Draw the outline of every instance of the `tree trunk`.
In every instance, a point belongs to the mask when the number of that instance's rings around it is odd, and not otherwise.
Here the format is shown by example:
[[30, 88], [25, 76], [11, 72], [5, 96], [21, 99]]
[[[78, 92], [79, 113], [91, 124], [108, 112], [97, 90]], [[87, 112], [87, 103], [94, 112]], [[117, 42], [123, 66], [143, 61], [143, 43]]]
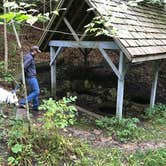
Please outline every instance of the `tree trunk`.
[[[26, 107], [27, 113], [27, 117], [29, 124], [29, 133], [31, 130], [30, 124], [30, 120], [29, 107], [27, 97], [27, 91], [25, 79], [24, 66], [23, 62], [23, 58], [24, 54], [22, 48], [19, 36], [18, 34], [13, 20], [11, 21], [12, 23], [12, 27], [15, 34], [18, 46], [20, 50], [21, 62], [22, 76], [24, 91], [24, 96], [26, 100]], [[8, 9], [10, 13], [10, 8], [8, 8]]]
[[[4, 55], [5, 59], [5, 72], [9, 71], [8, 70], [8, 46], [7, 33], [6, 19], [4, 19], [4, 45], [5, 51]], [[4, 14], [6, 14], [6, 7], [4, 7]], [[5, 4], [5, 0], [3, 0], [3, 4]]]

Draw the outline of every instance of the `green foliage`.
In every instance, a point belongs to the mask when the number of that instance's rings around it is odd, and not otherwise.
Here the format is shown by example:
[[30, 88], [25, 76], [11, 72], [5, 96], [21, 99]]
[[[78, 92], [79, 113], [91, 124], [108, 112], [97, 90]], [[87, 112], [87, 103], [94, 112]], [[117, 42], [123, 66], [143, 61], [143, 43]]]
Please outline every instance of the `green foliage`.
[[[101, 149], [87, 147], [83, 146], [84, 147], [80, 147], [79, 150], [80, 151], [83, 153], [82, 157], [75, 160], [71, 165], [78, 166], [119, 166], [123, 165], [123, 155], [121, 151], [119, 149], [115, 148], [99, 148]], [[78, 147], [77, 150], [78, 152]]]
[[58, 165], [64, 155], [67, 159], [68, 158], [67, 156], [74, 152], [73, 143], [68, 139], [59, 134], [59, 132], [53, 128], [52, 127], [49, 131], [45, 126], [40, 127], [35, 125], [32, 126], [32, 131], [30, 134], [27, 129], [27, 124], [22, 121], [16, 121], [8, 134], [7, 133], [8, 143], [8, 148], [10, 153], [8, 159], [8, 163], [9, 165], [18, 166], [26, 165], [30, 166], [34, 164], [35, 163], [38, 165]]
[[130, 165], [138, 166], [142, 165], [147, 166], [165, 166], [166, 164], [166, 149], [159, 149], [157, 150], [150, 150], [146, 152], [138, 152], [133, 155], [133, 154], [129, 156], [129, 161]]
[[163, 117], [164, 118], [166, 118], [166, 105], [160, 104], [155, 105], [153, 108], [147, 108], [145, 111], [145, 117], [149, 119], [154, 119], [155, 117], [155, 119]]
[[20, 152], [22, 152], [22, 147], [23, 149], [22, 145], [17, 143], [18, 144], [16, 144], [11, 148], [12, 152], [16, 154]]
[[45, 127], [49, 129], [53, 127], [54, 126], [58, 128], [64, 128], [68, 126], [69, 125], [73, 125], [75, 121], [75, 117], [77, 112], [76, 108], [74, 106], [70, 105], [68, 105], [76, 100], [76, 97], [72, 97], [66, 98], [65, 96], [62, 100], [56, 101], [51, 98], [48, 100], [44, 100], [42, 105], [41, 105], [39, 109], [43, 110], [47, 110], [47, 112], [45, 113], [42, 121], [45, 123]]
[[114, 117], [112, 118], [105, 117], [99, 120], [96, 120], [96, 124], [100, 127], [107, 130], [108, 134], [110, 135], [114, 135], [119, 141], [124, 142], [138, 138], [140, 129], [137, 127], [137, 123], [140, 121], [136, 118], [126, 119], [124, 118], [120, 120], [119, 119]]
[[13, 77], [11, 73], [13, 72], [9, 71], [6, 73], [5, 70], [4, 62], [2, 61], [0, 61], [0, 82], [8, 82], [9, 83], [13, 81]]
[[166, 120], [165, 122], [166, 116], [166, 105], [160, 104], [155, 105], [153, 108], [147, 108], [145, 111], [145, 118], [146, 118], [152, 121], [153, 124], [159, 124], [163, 126], [166, 125]]
[[111, 17], [97, 16], [99, 17], [94, 17], [92, 21], [87, 25], [85, 26], [86, 30], [86, 32], [93, 33], [97, 34], [95, 35], [98, 36], [102, 35], [111, 36], [115, 36], [117, 32], [116, 31], [113, 27], [111, 21]]
[[6, 20], [9, 24], [13, 19], [13, 21], [21, 23], [21, 22], [25, 22], [31, 25], [33, 25], [35, 22], [40, 21], [44, 22], [49, 20], [49, 14], [47, 14], [41, 15], [38, 10], [35, 9], [36, 5], [34, 4], [27, 3], [23, 2], [18, 3], [14, 2], [6, 2], [3, 6], [10, 10], [11, 11], [5, 14], [0, 15], [1, 24], [3, 24], [3, 19], [7, 19]]
[[30, 139], [30, 135], [28, 135], [27, 127], [25, 123], [21, 121], [16, 121], [13, 125], [12, 129], [10, 131], [7, 136], [8, 138], [8, 146], [11, 151], [10, 150], [10, 154], [8, 158], [8, 164], [11, 165], [15, 166], [16, 165], [31, 165], [28, 163], [31, 163], [31, 159], [34, 154], [32, 147], [32, 145]]

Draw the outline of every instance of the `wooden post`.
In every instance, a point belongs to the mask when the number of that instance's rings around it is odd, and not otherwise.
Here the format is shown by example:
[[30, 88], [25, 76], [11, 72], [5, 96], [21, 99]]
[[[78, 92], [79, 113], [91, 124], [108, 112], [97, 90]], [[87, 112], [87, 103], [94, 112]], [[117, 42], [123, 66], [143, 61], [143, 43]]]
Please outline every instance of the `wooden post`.
[[117, 98], [116, 113], [116, 117], [120, 119], [122, 118], [123, 104], [124, 90], [124, 86], [125, 70], [125, 66], [126, 68], [125, 61], [125, 54], [124, 56], [123, 52], [120, 52], [119, 68], [120, 77], [118, 77], [118, 85], [117, 94]]
[[156, 93], [157, 87], [158, 78], [159, 68], [159, 61], [155, 61], [154, 63], [153, 70], [153, 79], [151, 92], [150, 103], [150, 107], [153, 108], [155, 104]]
[[58, 56], [63, 49], [63, 47], [59, 47], [55, 53], [55, 47], [51, 46], [50, 49], [50, 58], [51, 62], [50, 60], [51, 74], [51, 91], [52, 95], [55, 95], [56, 97], [56, 60]]
[[50, 47], [50, 57], [51, 61], [54, 59], [54, 62], [52, 62], [51, 67], [51, 91], [52, 95], [56, 95], [56, 59], [53, 58], [55, 57], [55, 48], [54, 47]]

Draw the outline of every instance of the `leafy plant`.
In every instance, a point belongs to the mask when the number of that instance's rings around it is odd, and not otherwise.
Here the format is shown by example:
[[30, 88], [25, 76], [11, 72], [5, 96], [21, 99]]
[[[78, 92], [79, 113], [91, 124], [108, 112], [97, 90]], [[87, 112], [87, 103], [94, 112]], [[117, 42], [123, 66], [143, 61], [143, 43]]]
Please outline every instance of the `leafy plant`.
[[162, 117], [166, 117], [166, 105], [160, 104], [155, 105], [153, 108], [147, 108], [145, 111], [145, 117], [150, 118], [148, 119], [159, 117], [157, 118]]
[[[42, 15], [39, 13], [38, 13], [39, 11], [35, 9], [36, 5], [34, 4], [26, 3], [22, 2], [18, 3], [14, 2], [5, 2], [4, 5], [4, 7], [8, 8], [9, 10], [10, 8], [10, 12], [2, 15], [0, 15], [0, 19], [7, 19], [5, 20], [9, 23], [13, 20], [17, 22], [18, 23], [25, 21], [27, 23], [31, 25], [33, 25], [35, 22], [40, 21], [45, 22], [43, 21], [48, 21], [49, 19], [48, 15]], [[0, 23], [3, 24], [3, 22]]]
[[166, 125], [166, 120], [165, 122], [166, 116], [166, 105], [158, 104], [156, 105], [152, 108], [147, 108], [145, 111], [145, 119], [146, 119], [150, 122], [156, 127], [161, 127], [161, 126], [165, 127]]
[[6, 73], [5, 70], [4, 62], [2, 61], [0, 61], [0, 81], [2, 82], [6, 82], [11, 83], [13, 81], [13, 77], [10, 71]]
[[105, 117], [99, 120], [96, 120], [96, 124], [100, 127], [107, 130], [108, 134], [110, 135], [114, 135], [119, 141], [124, 142], [138, 138], [139, 131], [139, 127], [138, 129], [137, 125], [139, 121], [137, 118], [126, 119], [124, 118], [120, 120], [119, 119], [114, 117], [112, 118]]
[[86, 30], [86, 32], [93, 33], [95, 33], [97, 37], [98, 36], [102, 35], [111, 36], [115, 36], [117, 32], [113, 27], [111, 21], [111, 17], [97, 16], [99, 17], [94, 17], [92, 21], [87, 25], [85, 26]]
[[75, 107], [76, 106], [69, 105], [69, 103], [71, 103], [75, 101], [77, 97], [72, 97], [66, 98], [65, 96], [62, 100], [56, 101], [51, 98], [48, 100], [43, 100], [43, 104], [41, 105], [39, 109], [43, 110], [47, 110], [47, 111], [44, 115], [43, 121], [45, 124], [46, 128], [50, 129], [51, 127], [56, 126], [58, 128], [64, 128], [68, 126], [69, 125], [73, 125], [76, 119], [75, 120], [76, 113], [77, 115], [77, 111]]

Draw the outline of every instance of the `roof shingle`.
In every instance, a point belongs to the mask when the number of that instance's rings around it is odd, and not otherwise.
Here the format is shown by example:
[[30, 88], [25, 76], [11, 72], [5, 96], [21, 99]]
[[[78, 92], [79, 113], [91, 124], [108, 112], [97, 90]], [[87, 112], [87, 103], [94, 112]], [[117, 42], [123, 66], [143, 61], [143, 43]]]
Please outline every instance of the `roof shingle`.
[[145, 56], [161, 54], [165, 54], [166, 52], [166, 11], [161, 7], [152, 6], [146, 5], [130, 6], [123, 0], [88, 0], [90, 4], [94, 7], [101, 16], [105, 16], [112, 17], [111, 21], [113, 26], [117, 31], [118, 36], [115, 38], [121, 43], [121, 47], [122, 49], [126, 49], [125, 52], [127, 52], [131, 59], [137, 57], [141, 56]]

